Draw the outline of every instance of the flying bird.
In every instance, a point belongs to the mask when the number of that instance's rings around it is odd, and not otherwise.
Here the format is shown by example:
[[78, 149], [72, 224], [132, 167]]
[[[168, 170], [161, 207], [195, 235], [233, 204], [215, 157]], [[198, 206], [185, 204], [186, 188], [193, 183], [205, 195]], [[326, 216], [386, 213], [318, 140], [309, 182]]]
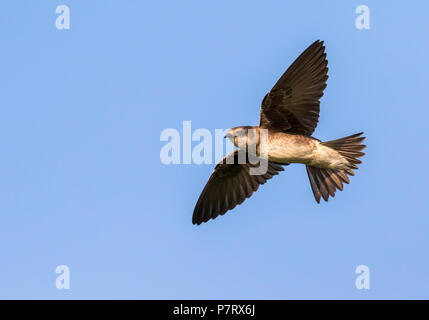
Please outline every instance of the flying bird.
[[[230, 129], [226, 135], [238, 149], [229, 154], [216, 165], [197, 202], [193, 213], [192, 222], [197, 225], [224, 214], [251, 196], [263, 184], [284, 169], [283, 166], [293, 163], [305, 164], [314, 199], [319, 203], [321, 198], [328, 202], [329, 196], [334, 197], [336, 190], [343, 190], [343, 183], [350, 183], [349, 177], [361, 162], [358, 158], [366, 154], [360, 151], [366, 147], [362, 143], [365, 138], [362, 132], [339, 139], [323, 142], [311, 136], [317, 126], [320, 108], [320, 99], [326, 86], [328, 70], [324, 42], [317, 40], [300, 55], [280, 78], [271, 90], [265, 96], [262, 102], [259, 126], [241, 126]], [[250, 135], [250, 131], [259, 133], [263, 129], [268, 132], [267, 143], [267, 171], [260, 174], [251, 174], [251, 169], [257, 165], [251, 159], [262, 155], [258, 151], [261, 144], [257, 134]], [[237, 141], [240, 136], [245, 138], [245, 148]], [[251, 144], [255, 146], [256, 153], [249, 152]], [[245, 153], [244, 161], [239, 161], [240, 153]]]

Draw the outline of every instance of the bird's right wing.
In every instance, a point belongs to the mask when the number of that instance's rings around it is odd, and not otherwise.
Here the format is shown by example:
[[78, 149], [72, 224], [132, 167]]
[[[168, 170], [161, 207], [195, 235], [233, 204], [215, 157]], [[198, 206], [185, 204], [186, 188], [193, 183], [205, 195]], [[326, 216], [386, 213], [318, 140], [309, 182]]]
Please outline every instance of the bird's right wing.
[[229, 210], [233, 209], [237, 204], [241, 204], [245, 199], [250, 197], [259, 187], [279, 172], [284, 170], [282, 165], [268, 162], [268, 168], [265, 174], [255, 175], [250, 175], [250, 168], [259, 166], [257, 164], [253, 164], [248, 161], [248, 156], [246, 153], [246, 163], [242, 164], [239, 163], [239, 150], [235, 150], [224, 158], [221, 162], [217, 164], [214, 170], [202, 192], [196, 204], [193, 214], [192, 223], [198, 225], [225, 213]]

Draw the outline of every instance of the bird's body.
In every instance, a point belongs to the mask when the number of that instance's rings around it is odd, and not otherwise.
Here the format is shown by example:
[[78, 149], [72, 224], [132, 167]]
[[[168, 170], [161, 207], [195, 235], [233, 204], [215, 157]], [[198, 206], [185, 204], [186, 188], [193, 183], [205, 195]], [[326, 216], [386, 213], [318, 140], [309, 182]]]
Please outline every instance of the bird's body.
[[319, 144], [317, 140], [306, 136], [281, 132], [268, 132], [268, 160], [274, 162], [283, 164], [296, 163], [309, 164], [314, 158], [313, 152], [317, 150]]
[[[283, 166], [294, 163], [305, 164], [315, 200], [319, 203], [321, 198], [328, 202], [329, 196], [334, 197], [336, 190], [343, 190], [343, 183], [350, 183], [349, 177], [361, 162], [358, 158], [365, 154], [360, 151], [366, 147], [361, 143], [365, 138], [360, 133], [334, 140], [323, 142], [311, 136], [319, 121], [320, 99], [326, 86], [328, 68], [323, 42], [316, 41], [302, 53], [286, 71], [262, 101], [259, 126], [243, 126], [232, 128], [226, 135], [238, 149], [226, 156], [215, 168], [200, 196], [194, 209], [193, 224], [200, 224], [223, 214], [248, 198], [264, 183], [283, 170]], [[256, 167], [254, 159], [267, 159], [266, 171], [255, 173], [251, 170]]]
[[[280, 131], [267, 130], [267, 149], [266, 156], [258, 152], [256, 156], [275, 163], [288, 165], [286, 164], [297, 163], [304, 164], [319, 168], [331, 169], [335, 170], [348, 168], [348, 161], [336, 150], [324, 145], [321, 141], [315, 138], [298, 134], [292, 134]], [[253, 127], [254, 130], [259, 130], [259, 127]], [[254, 149], [259, 150], [259, 145]], [[234, 144], [238, 147], [240, 145]]]

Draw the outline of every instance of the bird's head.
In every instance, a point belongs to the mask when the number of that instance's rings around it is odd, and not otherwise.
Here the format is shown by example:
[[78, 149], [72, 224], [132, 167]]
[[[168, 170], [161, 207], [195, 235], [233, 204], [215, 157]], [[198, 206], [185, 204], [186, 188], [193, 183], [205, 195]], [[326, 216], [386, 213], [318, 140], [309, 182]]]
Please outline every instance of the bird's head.
[[[228, 138], [234, 145], [238, 147], [242, 144], [245, 146], [250, 142], [249, 140], [249, 130], [252, 131], [257, 130], [256, 127], [248, 126], [238, 126], [240, 127], [236, 127], [229, 129], [225, 135], [225, 138]], [[250, 135], [253, 137], [255, 135], [254, 133]], [[254, 140], [255, 139], [250, 139], [250, 140]]]
[[246, 127], [236, 127], [229, 129], [225, 135], [225, 138], [227, 138], [231, 140], [231, 142], [235, 144], [235, 138], [239, 137], [243, 137], [246, 136], [247, 132], [248, 131], [244, 128]]

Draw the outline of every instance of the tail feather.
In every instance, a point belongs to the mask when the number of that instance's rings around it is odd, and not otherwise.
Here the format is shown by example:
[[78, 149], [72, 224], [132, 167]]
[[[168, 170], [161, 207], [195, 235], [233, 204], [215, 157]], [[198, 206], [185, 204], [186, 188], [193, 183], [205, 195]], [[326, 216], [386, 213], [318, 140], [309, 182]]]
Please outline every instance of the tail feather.
[[333, 149], [334, 149], [342, 155], [348, 162], [349, 169], [336, 170], [325, 168], [319, 168], [311, 166], [306, 167], [311, 186], [315, 199], [319, 204], [322, 197], [327, 202], [330, 195], [333, 198], [337, 189], [343, 191], [343, 183], [350, 184], [349, 176], [354, 176], [353, 170], [358, 169], [357, 164], [361, 164], [361, 160], [356, 159], [365, 155], [365, 153], [361, 152], [366, 146], [361, 144], [365, 138], [360, 136], [364, 133], [363, 132], [349, 136], [335, 140], [325, 142], [322, 144]]

